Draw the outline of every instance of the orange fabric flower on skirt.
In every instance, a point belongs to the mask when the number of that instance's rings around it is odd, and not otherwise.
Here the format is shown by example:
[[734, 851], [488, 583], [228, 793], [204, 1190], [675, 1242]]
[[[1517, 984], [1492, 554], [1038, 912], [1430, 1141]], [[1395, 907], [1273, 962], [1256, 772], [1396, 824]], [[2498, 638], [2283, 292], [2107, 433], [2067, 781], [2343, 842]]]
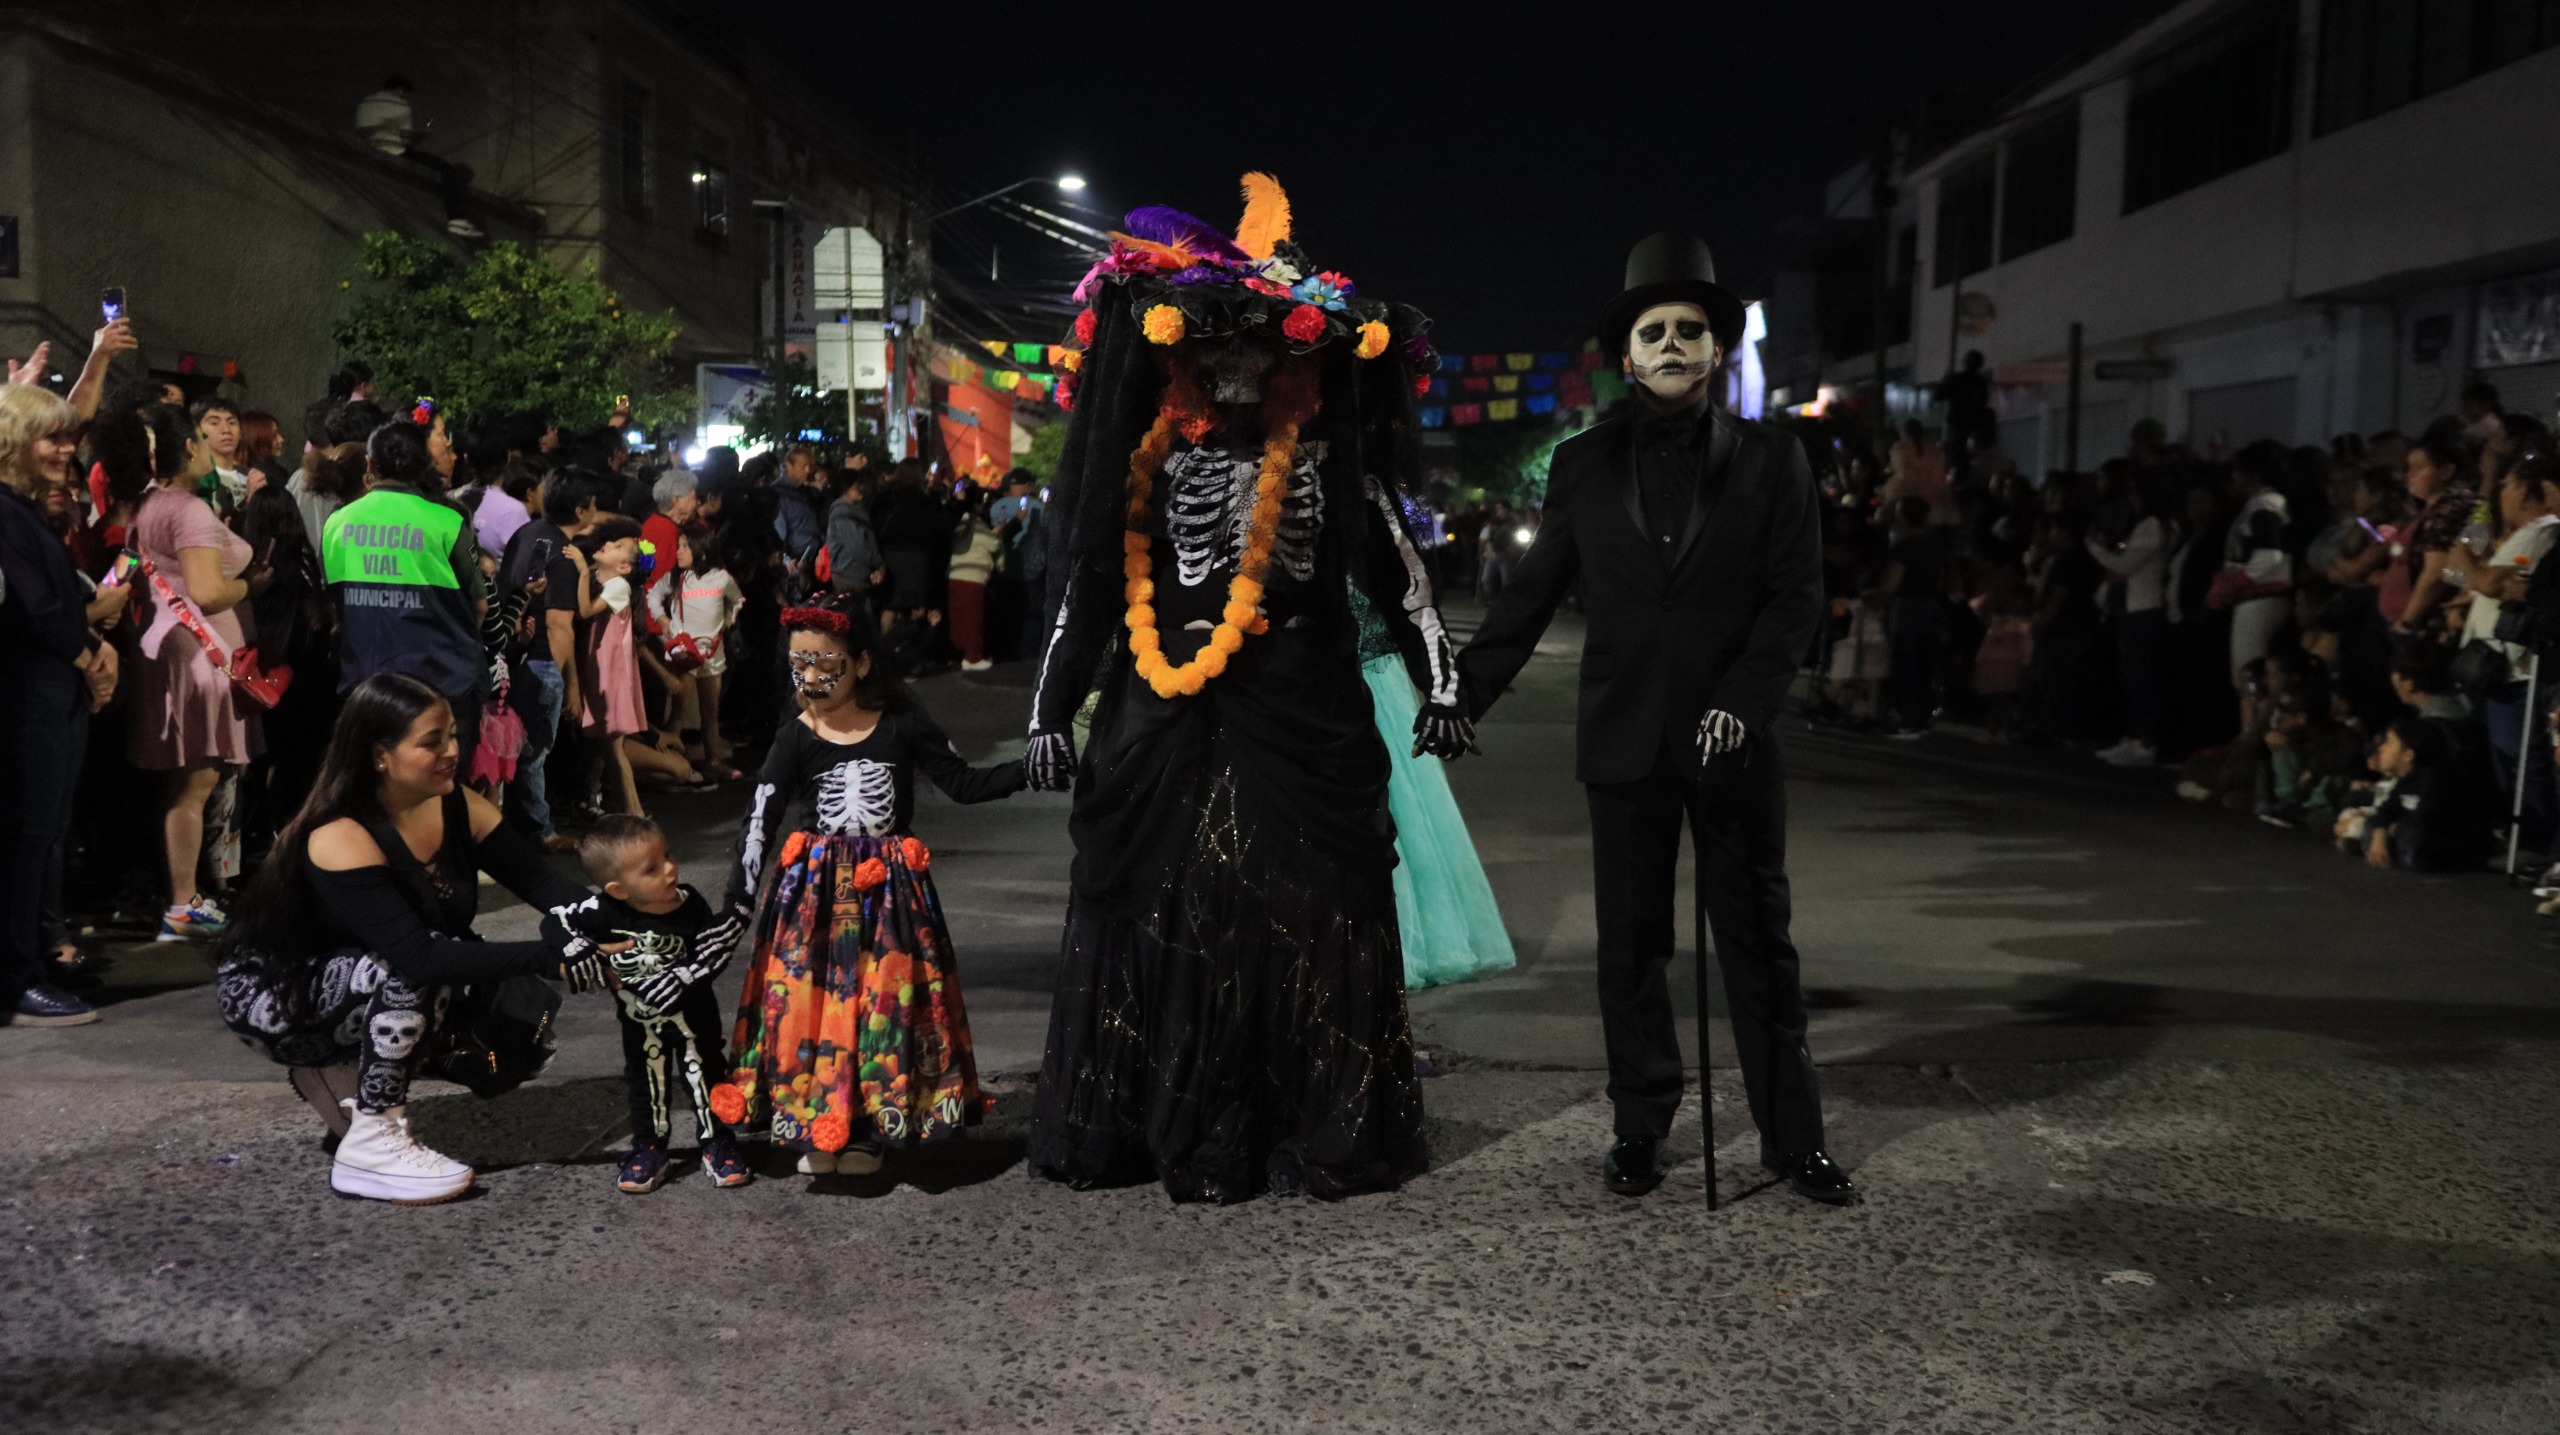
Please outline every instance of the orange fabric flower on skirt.
[[908, 837], [902, 841], [901, 850], [906, 866], [913, 872], [922, 873], [929, 870], [931, 863], [931, 852], [919, 839]]
[[747, 1110], [747, 1098], [735, 1083], [723, 1083], [711, 1089], [710, 1100], [712, 1115], [721, 1122], [734, 1125], [743, 1121]]
[[888, 876], [886, 865], [879, 858], [867, 858], [857, 866], [854, 876], [854, 884], [857, 890], [866, 892], [880, 887], [886, 883]]
[[841, 1151], [850, 1141], [850, 1129], [847, 1117], [837, 1113], [829, 1113], [818, 1117], [810, 1123], [809, 1131], [814, 1146], [819, 1150], [829, 1152]]

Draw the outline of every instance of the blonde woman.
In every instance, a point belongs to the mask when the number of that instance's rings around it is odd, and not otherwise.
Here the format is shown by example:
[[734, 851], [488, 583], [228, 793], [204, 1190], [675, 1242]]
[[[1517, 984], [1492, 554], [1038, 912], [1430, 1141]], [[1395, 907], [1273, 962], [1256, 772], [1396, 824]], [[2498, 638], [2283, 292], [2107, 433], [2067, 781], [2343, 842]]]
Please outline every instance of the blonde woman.
[[48, 488], [67, 483], [81, 423], [76, 408], [42, 388], [12, 382], [0, 388], [0, 631], [0, 664], [9, 676], [0, 686], [0, 771], [13, 798], [0, 815], [0, 1012], [19, 1025], [76, 1025], [97, 1021], [96, 1010], [56, 987], [42, 946], [40, 917], [57, 850], [69, 828], [73, 796], [84, 755], [93, 694], [111, 690], [116, 657], [92, 627], [120, 612], [126, 593], [118, 586], [93, 597], [73, 566], [67, 548], [44, 520], [41, 503]]

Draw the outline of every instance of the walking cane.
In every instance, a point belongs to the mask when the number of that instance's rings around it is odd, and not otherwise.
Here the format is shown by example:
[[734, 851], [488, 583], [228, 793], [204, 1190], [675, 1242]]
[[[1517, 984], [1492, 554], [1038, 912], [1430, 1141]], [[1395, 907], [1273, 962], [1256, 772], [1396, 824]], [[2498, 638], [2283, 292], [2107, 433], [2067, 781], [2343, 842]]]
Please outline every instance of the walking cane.
[[[1700, 1106], [1704, 1128], [1706, 1198], [1710, 1213], [1719, 1209], [1717, 1153], [1711, 1082], [1711, 1031], [1710, 992], [1707, 953], [1707, 924], [1701, 891], [1693, 894], [1696, 929], [1696, 971], [1700, 1074]], [[1701, 866], [1700, 878], [1702, 886], [1705, 855], [1702, 850], [1698, 855]]]
[[2527, 670], [2527, 689], [2519, 721], [2518, 748], [2516, 756], [2517, 775], [2511, 803], [2510, 829], [2504, 873], [2511, 883], [2515, 876], [2520, 848], [2521, 824], [2525, 801], [2526, 786], [2533, 750], [2539, 659], [2537, 654]]

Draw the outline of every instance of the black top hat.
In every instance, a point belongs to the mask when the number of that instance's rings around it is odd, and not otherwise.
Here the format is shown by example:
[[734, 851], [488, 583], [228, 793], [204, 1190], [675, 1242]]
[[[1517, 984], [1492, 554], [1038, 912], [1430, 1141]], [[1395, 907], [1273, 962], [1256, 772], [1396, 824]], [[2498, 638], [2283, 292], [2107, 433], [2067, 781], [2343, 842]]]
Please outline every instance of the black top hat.
[[1605, 308], [1598, 327], [1598, 339], [1611, 359], [1623, 356], [1629, 331], [1638, 315], [1658, 304], [1687, 302], [1701, 305], [1720, 349], [1729, 355], [1740, 342], [1745, 330], [1745, 306], [1739, 298], [1715, 282], [1713, 257], [1707, 243], [1693, 235], [1669, 231], [1652, 234], [1635, 245], [1625, 266], [1624, 291]]

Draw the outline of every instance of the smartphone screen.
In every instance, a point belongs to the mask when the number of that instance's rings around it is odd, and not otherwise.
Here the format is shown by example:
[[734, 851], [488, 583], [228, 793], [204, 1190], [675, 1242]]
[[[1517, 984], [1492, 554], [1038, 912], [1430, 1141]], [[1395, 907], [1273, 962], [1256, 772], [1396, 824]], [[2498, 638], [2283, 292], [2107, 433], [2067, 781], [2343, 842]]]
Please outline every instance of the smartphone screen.
[[127, 305], [125, 288], [121, 286], [110, 286], [101, 291], [101, 309], [104, 320], [109, 323], [125, 318]]

